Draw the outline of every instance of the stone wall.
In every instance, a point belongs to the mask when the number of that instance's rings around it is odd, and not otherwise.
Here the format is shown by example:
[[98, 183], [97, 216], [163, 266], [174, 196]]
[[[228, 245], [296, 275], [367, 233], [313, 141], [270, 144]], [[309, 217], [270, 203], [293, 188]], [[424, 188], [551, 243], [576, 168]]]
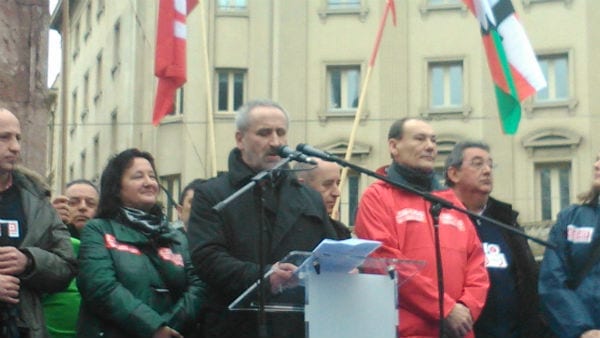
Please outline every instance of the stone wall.
[[45, 174], [45, 166], [47, 135], [47, 72], [48, 28], [49, 17], [48, 0], [0, 0], [0, 107], [4, 107], [16, 114], [21, 123], [22, 135], [22, 160], [23, 164], [41, 174]]

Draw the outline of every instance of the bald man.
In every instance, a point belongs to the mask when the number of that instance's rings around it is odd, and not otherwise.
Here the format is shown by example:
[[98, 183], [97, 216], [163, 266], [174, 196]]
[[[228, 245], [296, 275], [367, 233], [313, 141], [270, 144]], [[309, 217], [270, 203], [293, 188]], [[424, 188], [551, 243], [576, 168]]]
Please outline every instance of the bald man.
[[40, 299], [40, 294], [57, 292], [65, 288], [76, 274], [76, 267], [73, 249], [70, 240], [69, 232], [48, 200], [49, 190], [39, 175], [17, 165], [21, 148], [21, 131], [20, 124], [16, 116], [6, 109], [0, 107], [0, 316], [5, 319], [0, 322], [0, 337], [48, 337]]
[[[340, 181], [340, 167], [337, 163], [324, 161], [317, 158], [312, 158], [317, 162], [316, 166], [307, 163], [297, 162], [293, 169], [296, 171], [296, 176], [299, 182], [305, 184], [320, 193], [329, 215], [331, 215], [337, 200], [340, 195], [340, 191], [339, 187]], [[330, 219], [333, 224], [340, 239], [346, 239], [351, 237], [351, 233], [347, 226], [339, 221], [335, 220], [330, 217]]]

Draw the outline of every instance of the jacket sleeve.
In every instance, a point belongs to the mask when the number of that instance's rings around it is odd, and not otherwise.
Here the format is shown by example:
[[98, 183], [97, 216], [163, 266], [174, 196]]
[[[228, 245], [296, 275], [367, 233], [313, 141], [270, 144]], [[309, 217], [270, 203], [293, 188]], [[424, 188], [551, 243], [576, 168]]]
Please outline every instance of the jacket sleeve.
[[244, 261], [233, 256], [230, 251], [227, 236], [228, 229], [222, 217], [210, 208], [217, 203], [209, 197], [206, 190], [207, 184], [195, 191], [188, 229], [192, 261], [200, 278], [223, 294], [229, 301], [234, 299], [238, 296], [257, 279], [259, 272], [258, 264], [252, 262]]
[[[374, 257], [388, 257], [402, 259], [408, 259], [399, 248], [404, 241], [404, 234], [397, 230], [394, 213], [386, 204], [381, 202], [384, 198], [379, 194], [379, 190], [372, 186], [363, 193], [360, 201], [355, 224], [355, 232], [358, 237], [382, 242], [382, 246], [375, 252]], [[411, 278], [411, 269], [399, 273], [407, 273], [405, 277], [410, 279], [399, 288], [399, 296], [402, 300], [401, 306], [409, 309], [418, 316], [432, 320], [438, 320], [439, 318], [437, 282], [432, 279], [416, 272]], [[444, 319], [448, 315], [457, 302], [446, 294], [444, 298]]]
[[472, 318], [474, 322], [479, 318], [485, 304], [490, 283], [488, 273], [485, 264], [485, 255], [483, 251], [482, 246], [475, 229], [469, 218], [463, 215], [469, 237], [469, 245], [467, 263], [465, 270], [465, 280], [463, 292], [458, 301], [468, 307], [471, 313]]
[[35, 245], [20, 247], [20, 250], [30, 257], [32, 265], [25, 273], [19, 276], [23, 285], [30, 289], [38, 291], [40, 293], [51, 293], [60, 291], [66, 288], [77, 273], [77, 264], [67, 228], [60, 220], [49, 203], [45, 202], [42, 210], [38, 210], [36, 217], [27, 222], [32, 226], [42, 226], [49, 223], [40, 240]]
[[587, 330], [595, 328], [593, 317], [598, 315], [589, 312], [575, 291], [566, 286], [570, 276], [570, 267], [568, 266], [566, 228], [572, 221], [568, 211], [561, 211], [558, 216], [557, 222], [550, 230], [549, 241], [557, 246], [556, 250], [546, 249], [540, 270], [540, 276], [538, 284], [538, 288], [541, 302], [551, 328], [558, 336], [567, 338], [578, 337]]
[[76, 282], [82, 297], [82, 304], [91, 312], [114, 323], [120, 328], [134, 335], [145, 337], [151, 337], [158, 328], [166, 324], [165, 319], [159, 314], [143, 302], [135, 297], [128, 289], [118, 282], [111, 256], [104, 242], [104, 232], [101, 228], [101, 221], [92, 220], [86, 224], [82, 232], [79, 254], [80, 273]]
[[187, 239], [181, 235], [180, 239], [184, 244], [182, 254], [184, 258], [184, 264], [188, 287], [174, 307], [172, 311], [166, 315], [166, 321], [168, 326], [180, 332], [190, 332], [193, 328], [194, 324], [198, 322], [199, 316], [207, 297], [206, 285], [198, 277], [195, 273], [192, 264], [187, 244]]

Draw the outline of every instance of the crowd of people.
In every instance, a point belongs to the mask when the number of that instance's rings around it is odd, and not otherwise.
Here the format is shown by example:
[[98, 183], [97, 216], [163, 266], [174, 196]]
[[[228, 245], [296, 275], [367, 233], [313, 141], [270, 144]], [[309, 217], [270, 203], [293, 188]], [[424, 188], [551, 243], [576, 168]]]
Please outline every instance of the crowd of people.
[[[429, 122], [416, 118], [402, 118], [392, 123], [387, 137], [391, 163], [376, 171], [389, 179], [372, 183], [361, 196], [353, 230], [330, 216], [340, 195], [340, 165], [320, 159], [280, 167], [279, 149], [286, 145], [290, 122], [287, 111], [275, 101], [261, 100], [246, 102], [235, 114], [235, 145], [229, 155], [227, 172], [214, 178], [193, 180], [182, 190], [176, 212], [183, 227], [177, 230], [169, 220], [159, 199], [160, 187], [152, 154], [132, 147], [110, 157], [97, 185], [82, 178], [68, 183], [60, 194], [51, 198], [49, 187], [39, 175], [19, 165], [21, 130], [19, 120], [9, 111], [0, 107], [0, 337], [237, 337], [306, 337], [303, 313], [287, 312], [260, 314], [229, 310], [228, 305], [266, 273], [264, 290], [277, 295], [293, 277], [298, 265], [281, 261], [290, 251], [311, 251], [324, 239], [340, 240], [355, 237], [382, 242], [372, 256], [425, 261], [424, 269], [399, 287], [398, 337], [559, 338], [600, 338], [600, 295], [596, 287], [600, 277], [600, 236], [595, 231], [600, 225], [600, 156], [595, 160], [592, 186], [577, 203], [560, 212], [548, 238], [557, 248], [547, 249], [540, 270], [518, 223], [518, 212], [509, 204], [492, 198], [494, 160], [488, 144], [472, 141], [457, 143], [445, 162], [445, 186], [433, 171], [437, 153], [436, 134]], [[468, 215], [452, 208], [437, 209], [430, 199], [404, 189], [404, 185], [472, 212]], [[253, 181], [253, 190], [239, 195], [216, 213], [213, 207]], [[502, 223], [517, 231], [496, 226], [477, 214]]]

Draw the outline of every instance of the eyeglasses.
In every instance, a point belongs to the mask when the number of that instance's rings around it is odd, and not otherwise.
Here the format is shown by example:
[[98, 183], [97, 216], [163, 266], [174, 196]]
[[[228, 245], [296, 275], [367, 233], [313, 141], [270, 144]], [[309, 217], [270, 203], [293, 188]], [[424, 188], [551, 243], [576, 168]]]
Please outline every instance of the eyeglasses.
[[486, 160], [479, 158], [474, 158], [476, 159], [472, 159], [468, 164], [469, 166], [477, 170], [481, 170], [486, 166], [487, 166], [492, 170], [496, 168], [498, 166], [491, 160]]

